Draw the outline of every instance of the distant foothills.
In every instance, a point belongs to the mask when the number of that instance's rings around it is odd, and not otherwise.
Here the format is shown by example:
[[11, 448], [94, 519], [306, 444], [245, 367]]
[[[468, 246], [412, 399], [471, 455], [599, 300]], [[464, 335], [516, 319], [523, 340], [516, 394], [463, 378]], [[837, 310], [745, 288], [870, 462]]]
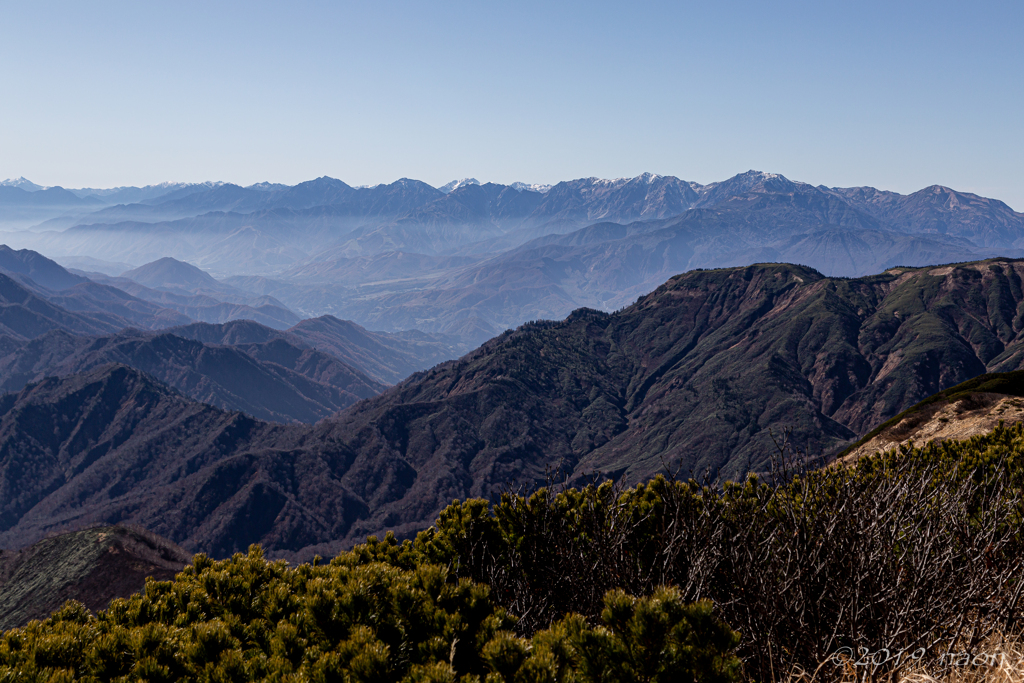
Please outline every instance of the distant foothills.
[[[920, 401], [980, 374], [1024, 369], [1024, 261], [1000, 257], [954, 265], [894, 268], [861, 278], [830, 278], [805, 265], [765, 264], [683, 272], [617, 312], [581, 307], [559, 321], [534, 321], [498, 335], [474, 350], [463, 340], [438, 333], [373, 331], [331, 315], [293, 321], [275, 300], [225, 304], [238, 291], [189, 265], [166, 257], [113, 278], [72, 272], [35, 251], [0, 248], [0, 390], [0, 476], [0, 548], [19, 549], [60, 532], [102, 524], [129, 524], [148, 529], [189, 551], [225, 556], [259, 541], [271, 556], [298, 559], [330, 554], [388, 529], [406, 537], [424, 528], [454, 499], [492, 498], [510, 485], [534, 488], [554, 477], [578, 484], [597, 477], [637, 483], [663, 471], [710, 472], [729, 480], [766, 469], [781, 436], [803, 453], [831, 458]], [[995, 414], [974, 421], [1024, 417], [992, 391]], [[273, 326], [246, 318], [262, 310]], [[203, 323], [199, 314], [225, 319]]]
[[[467, 179], [436, 188], [410, 178], [371, 187], [353, 187], [327, 176], [292, 186], [268, 183], [242, 187], [225, 182], [94, 189], [43, 188], [22, 178], [0, 184], [0, 226], [6, 244], [47, 254], [77, 275], [175, 310], [192, 319], [218, 323], [239, 316], [211, 305], [249, 306], [243, 317], [283, 330], [301, 320], [329, 315], [391, 334], [417, 330], [471, 347], [531, 319], [559, 319], [581, 306], [608, 311], [623, 308], [679, 272], [771, 262], [801, 263], [829, 276], [858, 277], [898, 267], [1024, 256], [1024, 216], [999, 201], [935, 185], [906, 196], [869, 187], [831, 188], [792, 181], [778, 174], [751, 171], [708, 185], [650, 174], [613, 180], [585, 178], [549, 185], [503, 185]], [[167, 257], [204, 271], [179, 280], [167, 269], [134, 270]]]

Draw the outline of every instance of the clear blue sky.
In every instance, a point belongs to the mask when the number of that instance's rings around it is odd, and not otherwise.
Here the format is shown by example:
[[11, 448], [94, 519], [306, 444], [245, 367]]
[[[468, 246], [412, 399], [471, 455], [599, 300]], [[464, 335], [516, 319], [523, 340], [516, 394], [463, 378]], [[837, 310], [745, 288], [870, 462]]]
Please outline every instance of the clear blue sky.
[[406, 175], [437, 185], [465, 175], [498, 182], [548, 182], [584, 176], [619, 177], [650, 171], [708, 183], [754, 167], [819, 185], [869, 185], [906, 192], [937, 183], [1002, 199], [1024, 211], [1024, 2], [877, 2], [476, 2], [201, 2], [0, 2], [0, 178], [23, 175], [38, 183], [73, 187], [155, 183], [166, 180], [292, 183], [326, 174], [356, 185], [388, 182]]

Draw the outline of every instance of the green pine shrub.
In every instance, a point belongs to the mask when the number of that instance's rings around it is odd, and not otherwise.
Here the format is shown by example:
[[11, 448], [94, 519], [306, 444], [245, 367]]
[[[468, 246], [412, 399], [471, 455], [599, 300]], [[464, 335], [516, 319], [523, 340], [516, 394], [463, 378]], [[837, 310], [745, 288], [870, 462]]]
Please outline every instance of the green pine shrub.
[[374, 537], [329, 562], [290, 566], [264, 560], [258, 549], [217, 563], [201, 555], [172, 582], [149, 582], [143, 594], [117, 601], [95, 617], [71, 602], [50, 618], [0, 636], [0, 682], [79, 680], [473, 681], [488, 683], [773, 679], [795, 670], [822, 671], [841, 648], [891, 652], [869, 674], [894, 675], [911, 651], [936, 657], [953, 647], [969, 646], [1019, 623], [1024, 557], [1020, 523], [1024, 512], [1024, 424], [976, 438], [879, 454], [854, 464], [798, 473], [775, 485], [755, 476], [722, 486], [660, 477], [627, 489], [608, 482], [577, 489], [543, 488], [528, 496], [508, 493], [495, 501], [456, 501], [412, 541]]
[[813, 670], [842, 648], [888, 649], [893, 656], [880, 669], [897, 665], [896, 654], [926, 649], [935, 658], [955, 643], [978, 642], [991, 633], [1014, 626], [1020, 615], [1018, 595], [1024, 568], [1021, 521], [1024, 510], [1024, 424], [968, 440], [904, 449], [863, 459], [859, 463], [800, 473], [775, 486], [755, 476], [722, 488], [661, 477], [625, 490], [609, 482], [580, 489], [540, 490], [529, 496], [506, 494], [490, 505], [478, 500], [454, 503], [440, 515], [436, 525], [401, 545], [391, 536], [361, 548], [384, 562], [391, 556], [412, 564], [419, 557], [490, 586], [495, 600], [518, 618], [517, 633], [527, 637], [574, 612], [595, 622], [603, 614], [607, 592], [620, 588], [633, 595], [650, 595], [663, 586], [675, 586], [684, 602], [713, 599], [717, 614], [743, 635], [738, 649], [748, 676], [762, 680], [796, 668]]
[[[716, 682], [737, 680], [740, 663], [732, 651], [739, 637], [711, 614], [710, 604], [685, 605], [677, 591], [665, 588], [649, 598], [633, 598], [621, 592], [608, 595], [605, 625], [592, 629], [582, 617], [571, 615], [527, 641], [511, 631], [516, 621], [492, 600], [487, 586], [456, 577], [440, 566], [420, 562], [407, 569], [369, 559], [371, 548], [343, 555], [328, 564], [288, 567], [282, 562], [266, 562], [258, 548], [217, 563], [200, 554], [173, 582], [148, 582], [144, 593], [114, 602], [96, 617], [72, 601], [48, 619], [0, 636], [0, 681], [299, 681], [360, 683], [411, 682], [511, 683], [686, 680]], [[375, 544], [400, 562], [397, 543]]]

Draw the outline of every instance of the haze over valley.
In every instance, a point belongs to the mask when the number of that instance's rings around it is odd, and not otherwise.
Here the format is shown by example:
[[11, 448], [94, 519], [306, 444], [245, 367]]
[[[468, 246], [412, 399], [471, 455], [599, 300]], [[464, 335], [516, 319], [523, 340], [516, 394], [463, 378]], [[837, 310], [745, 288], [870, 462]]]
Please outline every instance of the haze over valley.
[[619, 309], [681, 271], [783, 261], [809, 266], [828, 276], [853, 277], [876, 273], [897, 265], [916, 266], [1024, 254], [1024, 216], [1000, 201], [935, 185], [906, 196], [872, 188], [829, 188], [789, 180], [778, 174], [751, 171], [708, 185], [650, 174], [614, 180], [583, 178], [545, 186], [454, 181], [438, 189], [410, 178], [372, 187], [353, 187], [327, 176], [292, 186], [268, 183], [242, 187], [228, 183], [175, 184], [109, 190], [45, 188], [20, 178], [0, 184], [0, 217], [8, 246], [34, 250], [63, 264], [73, 275], [115, 288], [196, 321], [219, 323], [243, 317], [283, 330], [302, 319], [329, 315], [389, 334], [414, 330], [440, 336], [464, 350], [531, 319], [559, 319], [580, 306], [609, 311]]

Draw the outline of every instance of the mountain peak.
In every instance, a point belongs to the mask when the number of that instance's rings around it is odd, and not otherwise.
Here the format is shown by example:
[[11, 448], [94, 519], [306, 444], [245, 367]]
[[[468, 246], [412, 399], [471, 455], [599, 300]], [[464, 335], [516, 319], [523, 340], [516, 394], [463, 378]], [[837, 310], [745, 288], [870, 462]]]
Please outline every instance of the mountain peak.
[[10, 178], [0, 182], [0, 186], [16, 187], [26, 191], [32, 192], [42, 190], [46, 188], [30, 181], [22, 176], [17, 178]]
[[261, 191], [272, 191], [288, 189], [290, 186], [278, 183], [272, 183], [268, 181], [265, 181], [256, 183], [246, 187], [246, 189], [251, 189]]
[[765, 181], [778, 179], [783, 181], [790, 182], [782, 175], [777, 173], [765, 172], [752, 169], [744, 173], [739, 174], [733, 178], [736, 179], [742, 178], [754, 181]]
[[204, 271], [193, 265], [170, 257], [165, 257], [125, 272], [121, 276], [146, 286], [154, 288], [206, 286], [219, 284], [215, 279]]
[[753, 192], [758, 193], [788, 193], [795, 192], [799, 187], [810, 188], [804, 183], [791, 181], [781, 174], [752, 170], [734, 176], [726, 180], [705, 185], [699, 191], [701, 196], [696, 206], [709, 206], [729, 199], [738, 196]]
[[593, 177], [583, 178], [570, 182], [581, 185], [587, 185], [597, 187], [607, 187], [616, 188], [632, 184], [643, 185], [650, 185], [664, 177], [647, 171], [635, 177], [603, 178]]
[[12, 249], [5, 244], [0, 244], [0, 270], [21, 275], [28, 277], [37, 284], [52, 290], [63, 290], [87, 281], [85, 278], [72, 274], [57, 263], [34, 251], [26, 249], [16, 250]]
[[510, 185], [510, 187], [518, 191], [529, 191], [538, 192], [543, 194], [548, 192], [553, 186], [550, 184], [531, 184], [520, 182], [515, 182]]
[[[323, 190], [327, 189], [334, 190], [348, 190], [352, 188], [343, 181], [325, 175], [317, 178], [299, 183], [291, 187], [274, 185], [269, 183], [262, 183], [259, 185], [265, 185], [268, 189], [280, 187], [287, 189], [301, 192], [311, 190]], [[253, 186], [253, 189], [262, 189], [257, 186]]]
[[438, 188], [442, 192], [447, 194], [467, 185], [481, 185], [480, 181], [474, 178], [465, 178], [460, 180], [454, 180]]

